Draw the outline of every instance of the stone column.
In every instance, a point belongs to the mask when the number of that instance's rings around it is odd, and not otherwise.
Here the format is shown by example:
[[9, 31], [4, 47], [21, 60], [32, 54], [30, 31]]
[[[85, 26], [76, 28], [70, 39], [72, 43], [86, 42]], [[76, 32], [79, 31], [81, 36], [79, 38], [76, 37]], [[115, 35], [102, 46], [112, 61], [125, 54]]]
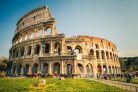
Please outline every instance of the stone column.
[[41, 42], [40, 48], [40, 52], [39, 56], [43, 56], [44, 55], [43, 50], [42, 44]]
[[97, 79], [97, 72], [98, 74], [97, 67], [97, 63], [95, 63], [93, 67], [93, 70], [94, 78]]
[[76, 74], [76, 66], [77, 68], [76, 62], [77, 61], [73, 60], [73, 70], [74, 68], [73, 73]]
[[61, 55], [64, 54], [64, 40], [66, 39], [62, 39], [61, 46]]
[[51, 40], [50, 47], [50, 54], [54, 53], [53, 52], [53, 44]]
[[41, 63], [41, 73], [43, 73], [43, 70], [44, 66], [43, 65], [45, 64]]
[[19, 47], [18, 59], [21, 55], [21, 48]]
[[52, 74], [51, 65], [51, 61], [49, 61], [49, 70], [48, 68], [49, 74]]
[[21, 72], [21, 76], [25, 75], [24, 74], [24, 65], [22, 63]]
[[10, 76], [11, 75], [13, 75], [13, 71], [14, 65], [12, 65], [11, 72]]
[[61, 62], [61, 74], [64, 74], [64, 69], [63, 64], [64, 66], [63, 59]]
[[18, 66], [16, 65], [15, 71], [14, 75], [17, 76], [18, 76]]
[[99, 50], [99, 59], [102, 59], [101, 50]]
[[106, 52], [104, 52], [104, 60], [107, 61]]
[[27, 55], [27, 52], [28, 50], [26, 46], [24, 48], [24, 57], [28, 56]]
[[28, 73], [27, 74], [31, 75], [32, 73], [32, 66], [29, 66]]
[[42, 37], [43, 39], [46, 35], [45, 32], [45, 28], [43, 28], [42, 31]]
[[34, 34], [34, 38], [35, 38], [39, 37], [37, 35], [37, 29], [35, 28]]
[[34, 53], [35, 48], [33, 44], [32, 45], [31, 54], [33, 57]]

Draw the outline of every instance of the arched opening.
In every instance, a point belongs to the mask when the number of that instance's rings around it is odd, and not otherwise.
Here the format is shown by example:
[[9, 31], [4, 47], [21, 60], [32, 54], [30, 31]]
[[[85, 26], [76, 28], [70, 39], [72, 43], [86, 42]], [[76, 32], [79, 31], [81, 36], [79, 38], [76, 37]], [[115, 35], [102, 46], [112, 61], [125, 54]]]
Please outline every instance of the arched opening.
[[47, 43], [45, 43], [45, 53], [49, 53], [50, 51], [50, 45]]
[[27, 40], [27, 36], [26, 34], [24, 39]]
[[102, 74], [102, 68], [100, 64], [98, 64], [97, 69], [98, 73]]
[[21, 56], [24, 56], [24, 52], [25, 48], [23, 46], [21, 49]]
[[33, 39], [34, 37], [34, 32], [32, 33], [30, 38]]
[[39, 54], [40, 50], [40, 45], [38, 43], [35, 48], [35, 54]]
[[38, 33], [38, 38], [42, 37], [42, 28]]
[[106, 51], [106, 55], [107, 59], [109, 59], [109, 55], [108, 51]]
[[29, 64], [26, 64], [24, 68], [24, 75], [28, 75], [27, 74], [29, 70]]
[[13, 49], [12, 54], [12, 58], [16, 57], [15, 56], [15, 49]]
[[55, 64], [54, 62], [53, 73], [56, 74], [60, 74], [60, 65], [57, 61]]
[[46, 31], [46, 35], [51, 35], [52, 33], [50, 32], [52, 32], [51, 28], [48, 28]]
[[84, 73], [83, 66], [83, 65], [79, 63], [78, 66], [79, 72], [78, 70], [79, 74], [83, 75], [82, 74]]
[[22, 65], [20, 63], [18, 66], [18, 75], [21, 75], [21, 71]]
[[27, 54], [30, 55], [31, 55], [31, 48], [32, 50], [31, 46], [28, 46], [28, 50]]
[[55, 45], [55, 53], [59, 55], [60, 55], [61, 46], [59, 42], [56, 42]]
[[66, 68], [67, 66], [66, 71], [66, 75], [69, 76], [72, 74], [72, 65], [71, 64], [67, 64]]
[[90, 53], [89, 51], [90, 55], [94, 55], [94, 50], [92, 49], [90, 49]]
[[93, 74], [93, 68], [91, 64], [87, 64], [86, 67], [87, 75], [91, 77]]
[[107, 73], [107, 69], [106, 65], [103, 65], [103, 69], [104, 73]]
[[17, 73], [16, 72], [16, 70], [17, 66], [15, 64], [13, 67], [13, 74]]
[[100, 59], [100, 55], [99, 50], [96, 50], [96, 58], [99, 59]]
[[17, 48], [15, 57], [18, 57], [19, 51]]
[[38, 69], [38, 64], [36, 62], [33, 66], [32, 71], [32, 73], [37, 73]]
[[102, 59], [105, 59], [105, 54], [103, 50], [101, 52]]
[[43, 68], [43, 72], [44, 74], [48, 74], [48, 64], [46, 63], [44, 63]]
[[98, 49], [99, 49], [99, 45], [97, 44], [95, 44], [95, 48]]
[[116, 53], [114, 56], [115, 62], [116, 60]]
[[78, 44], [75, 48], [75, 52], [77, 56], [79, 54], [82, 53], [82, 47], [79, 45]]
[[69, 55], [73, 55], [72, 47], [71, 46], [67, 46], [68, 53]]
[[111, 61], [113, 58], [112, 57], [112, 53], [110, 51], [110, 57]]

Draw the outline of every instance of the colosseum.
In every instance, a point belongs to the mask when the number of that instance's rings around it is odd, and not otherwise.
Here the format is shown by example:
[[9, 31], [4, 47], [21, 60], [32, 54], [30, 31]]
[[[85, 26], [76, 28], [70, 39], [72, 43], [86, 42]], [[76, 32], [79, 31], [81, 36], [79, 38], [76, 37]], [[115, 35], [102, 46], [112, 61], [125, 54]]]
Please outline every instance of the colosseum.
[[44, 6], [33, 10], [26, 14], [17, 22], [16, 26], [17, 26], [14, 37], [13, 36], [12, 42], [12, 46], [10, 50], [9, 51], [9, 59], [11, 63], [12, 61], [12, 66], [8, 75], [15, 75], [26, 76], [29, 74], [39, 73], [45, 75], [51, 74], [52, 75], [56, 74], [58, 75], [63, 74], [67, 76], [74, 75], [78, 75], [82, 77], [86, 77], [87, 76], [92, 77], [96, 77], [97, 74], [117, 74], [121, 73], [120, 69], [120, 65], [118, 57], [118, 52], [116, 47], [114, 43], [105, 39], [97, 37], [89, 36], [84, 36], [80, 35], [78, 36], [66, 37], [64, 33], [58, 33], [57, 29], [56, 28], [56, 21], [54, 17], [52, 16], [50, 11], [48, 7]]

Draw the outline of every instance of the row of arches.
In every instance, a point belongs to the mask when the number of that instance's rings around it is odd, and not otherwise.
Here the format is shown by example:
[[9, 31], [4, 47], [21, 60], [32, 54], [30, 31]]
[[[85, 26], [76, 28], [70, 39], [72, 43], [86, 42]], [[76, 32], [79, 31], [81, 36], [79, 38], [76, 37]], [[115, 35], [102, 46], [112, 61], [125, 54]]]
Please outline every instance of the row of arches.
[[25, 47], [21, 47], [19, 50], [19, 48], [13, 49], [13, 51], [11, 52], [12, 54], [13, 59], [15, 57], [27, 55], [30, 55], [34, 53], [35, 54], [40, 54], [40, 50], [42, 49], [42, 53], [50, 53], [50, 50], [51, 48], [54, 49], [54, 53], [56, 53], [60, 54], [61, 50], [61, 44], [58, 42], [57, 41], [54, 45], [54, 48], [51, 47], [49, 43], [36, 44], [34, 47], [34, 49], [31, 45], [26, 47], [25, 49]]
[[52, 35], [52, 29], [53, 28], [49, 27], [44, 29], [42, 28], [36, 30], [38, 31], [33, 30], [33, 32], [27, 33], [25, 35], [21, 35], [21, 36], [17, 38], [18, 39], [13, 42], [13, 45], [15, 45], [24, 41], [25, 41], [37, 38], [42, 38], [44, 36]]
[[[13, 67], [13, 74], [17, 73], [19, 76], [21, 73], [23, 68], [23, 75], [27, 75], [29, 71], [30, 73], [31, 70], [31, 75], [32, 74], [37, 73], [41, 71], [41, 73], [45, 74], [49, 74], [49, 69], [53, 69], [51, 70], [52, 72], [52, 74], [61, 74], [61, 69], [62, 69], [64, 68], [60, 66], [62, 65], [58, 62], [54, 62], [56, 63], [53, 63], [51, 68], [48, 68], [51, 66], [47, 63], [44, 63], [39, 65], [38, 63], [34, 63], [33, 66], [28, 65], [30, 64], [27, 64], [23, 67], [21, 64], [17, 66], [15, 64]], [[101, 74], [105, 73], [110, 74], [119, 74], [120, 72], [120, 68], [115, 66], [106, 65], [102, 65], [98, 64], [97, 67], [97, 73]], [[94, 70], [94, 66], [92, 64], [88, 63], [86, 66], [80, 63], [78, 63], [77, 66], [78, 69], [77, 74], [93, 76], [95, 71]], [[64, 67], [65, 67], [64, 71], [65, 70], [64, 74], [69, 75], [73, 74], [73, 65], [69, 63], [67, 63], [67, 65], [66, 63]], [[31, 68], [31, 69], [30, 71], [30, 66]]]
[[[32, 74], [40, 72], [44, 74], [48, 74], [49, 72], [49, 64], [47, 63], [43, 63], [45, 64], [39, 65], [38, 63], [34, 63], [33, 66], [28, 65], [30, 64], [27, 64], [23, 67], [21, 64], [17, 66], [18, 65], [14, 65], [13, 68], [13, 74], [18, 73], [16, 74], [20, 75], [22, 71], [21, 69], [23, 68], [23, 75], [27, 75], [30, 71], [29, 69], [30, 69], [31, 66], [31, 73]], [[52, 73], [55, 74], [60, 74], [61, 72], [61, 66], [59, 62], [55, 62], [52, 66]], [[65, 74], [67, 75], [71, 75], [72, 73], [72, 65], [70, 64], [66, 64]], [[41, 66], [41, 69], [40, 67]]]
[[106, 59], [104, 58], [110, 59], [116, 61], [118, 61], [118, 56], [116, 54], [112, 54], [112, 52], [110, 52], [102, 50], [98, 50], [94, 51], [93, 49], [90, 49], [89, 55], [94, 55], [95, 52], [96, 54], [96, 58], [99, 59], [100, 59], [101, 56], [101, 59]]
[[[98, 64], [97, 67], [97, 73], [103, 74], [104, 73], [111, 74], [115, 74], [120, 73], [120, 68], [115, 66], [112, 66], [108, 65], [110, 66], [106, 65], [102, 65]], [[78, 65], [79, 71], [80, 74], [84, 74], [85, 71], [87, 73], [85, 74], [93, 75], [94, 71], [93, 70], [94, 66], [93, 68], [92, 64], [88, 64], [85, 66], [79, 63]], [[86, 68], [86, 69], [85, 70], [85, 68]]]
[[[94, 57], [95, 54], [93, 53], [97, 53], [96, 54], [95, 58], [96, 56], [96, 59], [101, 59], [99, 58], [104, 59], [106, 58], [109, 59], [116, 61], [118, 61], [118, 55], [112, 53], [112, 52], [101, 50], [96, 50], [96, 51], [92, 49], [90, 49], [89, 54], [89, 55], [93, 55]], [[70, 55], [74, 53], [75, 52], [77, 54], [82, 53], [82, 47], [79, 45], [78, 44], [75, 48], [75, 50], [73, 50], [71, 46], [67, 46], [68, 51], [68, 55], [69, 53]]]

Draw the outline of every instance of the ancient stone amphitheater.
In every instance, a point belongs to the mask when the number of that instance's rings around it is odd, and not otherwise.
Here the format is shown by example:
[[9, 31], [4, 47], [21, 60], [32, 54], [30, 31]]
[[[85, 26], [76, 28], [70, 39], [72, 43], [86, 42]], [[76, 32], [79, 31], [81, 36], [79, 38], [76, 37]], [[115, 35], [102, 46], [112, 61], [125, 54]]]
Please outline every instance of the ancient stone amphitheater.
[[12, 61], [12, 66], [10, 72], [7, 73], [10, 75], [14, 75], [14, 74], [18, 75], [25, 76], [29, 74], [39, 73], [44, 75], [53, 74], [64, 74], [68, 76], [71, 75], [78, 75], [84, 77], [88, 76], [91, 77], [96, 77], [97, 74], [116, 74], [120, 73], [120, 64], [118, 58], [118, 52], [116, 46], [111, 42], [105, 39], [97, 37], [89, 36], [77, 36], [67, 37], [62, 33], [58, 33], [56, 27], [56, 21], [54, 17], [50, 14], [49, 8], [44, 6], [33, 10], [25, 15], [17, 22], [17, 26], [14, 37], [13, 36], [12, 42], [12, 46], [9, 52], [9, 59], [11, 63]]

